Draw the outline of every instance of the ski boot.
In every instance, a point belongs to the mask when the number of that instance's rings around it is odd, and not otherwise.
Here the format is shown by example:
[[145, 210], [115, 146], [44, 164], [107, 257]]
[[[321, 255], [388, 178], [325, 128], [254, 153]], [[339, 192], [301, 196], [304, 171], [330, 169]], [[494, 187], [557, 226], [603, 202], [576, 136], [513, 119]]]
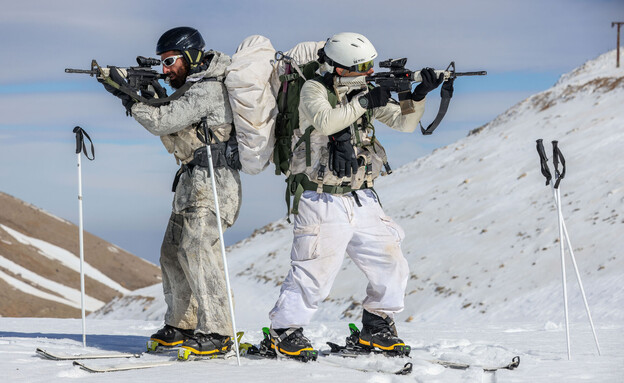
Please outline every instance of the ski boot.
[[193, 330], [186, 330], [178, 328], [165, 324], [166, 325], [154, 334], [151, 335], [150, 339], [147, 343], [147, 352], [157, 352], [170, 350], [180, 345], [189, 338], [193, 336]]
[[[388, 317], [383, 317], [367, 312], [369, 311], [363, 310], [363, 327], [358, 336], [358, 344], [375, 352], [381, 352], [390, 356], [408, 356], [411, 350], [410, 346], [408, 346], [398, 337], [394, 321]], [[353, 329], [351, 338], [354, 338]], [[347, 341], [349, 344], [349, 337]]]
[[208, 334], [196, 333], [193, 337], [183, 342], [178, 351], [178, 359], [183, 360], [188, 360], [191, 355], [201, 357], [216, 358], [222, 356], [230, 351], [232, 348], [233, 343], [230, 336], [225, 336], [214, 333]]
[[266, 357], [273, 357], [282, 356], [298, 360], [303, 362], [314, 361], [318, 359], [318, 351], [314, 350], [309, 340], [303, 334], [303, 328], [271, 329], [264, 327], [263, 332], [264, 338], [260, 345], [259, 354]]

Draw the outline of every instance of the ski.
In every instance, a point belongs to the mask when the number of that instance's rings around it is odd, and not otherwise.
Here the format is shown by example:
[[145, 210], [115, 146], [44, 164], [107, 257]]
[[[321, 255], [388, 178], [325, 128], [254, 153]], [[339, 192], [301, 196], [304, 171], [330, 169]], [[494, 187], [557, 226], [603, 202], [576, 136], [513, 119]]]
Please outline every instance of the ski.
[[[413, 357], [406, 357], [409, 359], [416, 361], [425, 361], [434, 364], [440, 365], [447, 368], [454, 369], [464, 370], [475, 367], [479, 367], [483, 369], [484, 372], [492, 372], [503, 369], [512, 370], [518, 367], [520, 363], [520, 357], [515, 355], [510, 363], [504, 365], [488, 367], [489, 366], [479, 366], [470, 364], [439, 359], [433, 359]], [[359, 352], [355, 352], [347, 350], [341, 350], [337, 352], [329, 350], [323, 350], [321, 354], [323, 356], [339, 356], [345, 358], [355, 358], [367, 355], [378, 355], [383, 353]], [[407, 365], [412, 363], [407, 363], [404, 368], [405, 369]]]
[[82, 362], [76, 361], [72, 362], [74, 366], [78, 366], [82, 369], [89, 372], [94, 373], [103, 373], [123, 371], [151, 368], [155, 367], [171, 365], [178, 362], [175, 360], [168, 360], [166, 361], [161, 361], [145, 363], [131, 363], [108, 366], [103, 366], [97, 367], [88, 365]]
[[318, 353], [318, 359], [310, 360], [293, 357], [289, 357], [263, 352], [256, 346], [250, 345], [251, 347], [244, 356], [245, 358], [252, 359], [267, 359], [277, 361], [291, 361], [301, 363], [311, 362], [312, 363], [316, 362], [337, 367], [344, 368], [367, 373], [377, 373], [401, 375], [406, 375], [412, 372], [412, 363], [408, 362], [401, 369], [394, 371], [375, 369], [360, 368], [342, 364], [334, 361], [329, 360], [326, 358], [329, 354]]
[[173, 359], [170, 358], [165, 360], [141, 363], [124, 363], [106, 366], [94, 366], [78, 361], [74, 361], [73, 365], [77, 366], [86, 371], [93, 373], [106, 373], [141, 369], [145, 369], [166, 366], [183, 363], [191, 361], [196, 361], [220, 359], [229, 359], [235, 355], [232, 351], [231, 353], [208, 356], [207, 357], [190, 355], [187, 359], [181, 359], [177, 358]]
[[[448, 368], [455, 369], [459, 369], [464, 370], [470, 368], [475, 368], [479, 367], [485, 372], [494, 372], [498, 370], [504, 370], [502, 369], [512, 370], [516, 369], [520, 363], [520, 357], [518, 356], [513, 357], [511, 362], [505, 365], [488, 367], [489, 366], [474, 365], [463, 363], [454, 362], [445, 360], [435, 359], [422, 359], [430, 363], [441, 365]], [[417, 360], [421, 360], [421, 359], [411, 358]]]
[[[507, 364], [499, 366], [479, 366], [470, 364], [439, 359], [435, 359], [412, 357], [408, 357], [411, 350], [410, 346], [406, 346], [399, 352], [387, 351], [383, 351], [373, 348], [360, 345], [358, 341], [359, 337], [359, 330], [353, 323], [349, 323], [349, 327], [351, 334], [346, 339], [346, 346], [341, 346], [331, 342], [326, 342], [330, 349], [321, 351], [321, 355], [325, 356], [329, 356], [333, 355], [345, 358], [354, 358], [365, 355], [383, 355], [389, 357], [405, 357], [414, 361], [418, 360], [440, 365], [447, 368], [465, 370], [474, 367], [480, 367], [485, 372], [492, 372], [503, 369], [512, 370], [518, 367], [520, 363], [520, 356], [513, 357], [511, 362]], [[412, 367], [412, 363], [406, 363], [404, 367], [396, 373], [408, 374]]]
[[[321, 363], [337, 367], [344, 368], [366, 373], [378, 373], [396, 375], [407, 375], [411, 373], [413, 366], [411, 362], [405, 363], [403, 367], [398, 370], [388, 370], [358, 367], [347, 365], [326, 359], [327, 358], [319, 358], [317, 361]], [[322, 356], [328, 356], [327, 354]]]
[[77, 354], [55, 353], [50, 352], [41, 348], [37, 348], [36, 351], [37, 354], [44, 358], [52, 360], [71, 360], [94, 359], [99, 359], [122, 358], [137, 358], [142, 357], [140, 353], [105, 353], [93, 353]]
[[269, 329], [265, 327], [263, 331], [264, 340], [257, 346], [249, 344], [241, 344], [245, 351], [244, 356], [251, 359], [264, 359], [293, 361], [303, 363], [312, 362], [317, 362], [336, 367], [345, 368], [366, 373], [377, 373], [401, 375], [406, 375], [412, 372], [412, 363], [408, 362], [400, 369], [395, 371], [391, 371], [378, 369], [371, 369], [355, 367], [347, 365], [323, 358], [329, 355], [328, 353], [319, 352], [315, 350], [312, 354], [308, 354], [293, 356], [289, 356], [278, 353], [275, 349], [271, 347], [271, 343]]

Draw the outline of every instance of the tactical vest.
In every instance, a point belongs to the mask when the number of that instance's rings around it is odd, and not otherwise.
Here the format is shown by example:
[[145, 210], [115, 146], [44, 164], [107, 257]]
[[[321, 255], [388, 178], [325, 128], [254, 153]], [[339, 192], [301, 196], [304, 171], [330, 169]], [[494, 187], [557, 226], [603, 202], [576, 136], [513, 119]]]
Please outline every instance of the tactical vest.
[[[169, 153], [174, 155], [178, 164], [185, 164], [191, 161], [196, 150], [201, 147], [205, 146], [204, 135], [199, 126], [198, 122], [178, 132], [160, 137], [163, 144]], [[232, 128], [231, 123], [210, 127], [214, 133], [215, 138], [222, 142], [228, 141]], [[218, 142], [213, 138], [212, 143]]]
[[[372, 189], [374, 181], [379, 175], [385, 175], [390, 171], [385, 150], [377, 140], [372, 122], [373, 114], [372, 110], [367, 110], [351, 127], [351, 140], [359, 165], [358, 171], [350, 177], [339, 178], [330, 171], [328, 165], [329, 156], [327, 136], [316, 133], [313, 126], [309, 126], [302, 132], [301, 127], [293, 133], [293, 154], [287, 180], [286, 199], [290, 214], [298, 214], [298, 202], [304, 190], [313, 190], [319, 193], [343, 194], [363, 189]], [[334, 86], [333, 75], [317, 76], [311, 81], [317, 81], [324, 85], [327, 90], [328, 100], [333, 108], [339, 107], [348, 102], [346, 93], [339, 94]], [[294, 197], [292, 210], [290, 208], [290, 196]]]

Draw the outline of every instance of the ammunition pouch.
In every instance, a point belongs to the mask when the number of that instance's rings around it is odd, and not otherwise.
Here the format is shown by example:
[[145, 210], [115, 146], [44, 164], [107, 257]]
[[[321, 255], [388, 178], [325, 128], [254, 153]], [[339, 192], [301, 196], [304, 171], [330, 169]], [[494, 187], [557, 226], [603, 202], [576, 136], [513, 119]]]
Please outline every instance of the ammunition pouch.
[[[240, 162], [238, 159], [238, 150], [228, 150], [228, 145], [231, 140], [224, 143], [223, 142], [212, 144], [210, 145], [213, 168], [215, 169], [222, 168], [227, 166], [235, 170], [240, 170]], [[190, 176], [196, 166], [205, 167], [209, 166], [207, 150], [206, 146], [203, 146], [195, 150], [192, 161], [182, 165], [175, 175], [172, 187], [172, 192], [175, 192], [181, 176], [185, 172]], [[238, 162], [238, 168], [235, 167]]]

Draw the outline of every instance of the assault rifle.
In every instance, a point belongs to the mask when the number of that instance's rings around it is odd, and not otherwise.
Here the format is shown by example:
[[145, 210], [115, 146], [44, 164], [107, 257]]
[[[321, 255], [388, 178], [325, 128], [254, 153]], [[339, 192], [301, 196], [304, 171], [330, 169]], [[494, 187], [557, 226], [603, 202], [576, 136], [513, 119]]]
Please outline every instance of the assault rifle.
[[[336, 77], [336, 86], [358, 87], [365, 88], [369, 82], [373, 82], [378, 85], [398, 94], [398, 97], [401, 108], [402, 114], [414, 113], [413, 103], [411, 99], [412, 83], [422, 81], [420, 71], [412, 71], [404, 67], [408, 58], [402, 58], [400, 59], [389, 59], [379, 63], [380, 68], [389, 68], [389, 71], [376, 73], [369, 76], [345, 77]], [[421, 130], [424, 135], [430, 135], [444, 117], [453, 92], [452, 84], [455, 78], [463, 76], [480, 76], [487, 75], [487, 71], [463, 72], [456, 72], [455, 63], [454, 61], [449, 64], [446, 70], [435, 70], [436, 75], [444, 74], [444, 83], [441, 90], [442, 99], [438, 113], [433, 123], [426, 130], [421, 126]]]
[[[172, 100], [175, 93], [169, 97], [159, 98], [155, 94], [152, 83], [161, 79], [165, 79], [167, 76], [151, 68], [161, 64], [160, 59], [137, 56], [136, 60], [139, 66], [123, 68], [117, 67], [118, 70], [127, 81], [127, 85], [120, 86], [110, 78], [110, 66], [101, 67], [94, 58], [91, 63], [91, 69], [76, 69], [66, 68], [64, 72], [69, 73], [89, 74], [91, 77], [95, 76], [99, 82], [104, 82], [129, 95], [138, 101], [150, 104], [155, 106], [164, 104]], [[153, 98], [147, 98], [143, 96], [145, 94], [154, 95]]]

